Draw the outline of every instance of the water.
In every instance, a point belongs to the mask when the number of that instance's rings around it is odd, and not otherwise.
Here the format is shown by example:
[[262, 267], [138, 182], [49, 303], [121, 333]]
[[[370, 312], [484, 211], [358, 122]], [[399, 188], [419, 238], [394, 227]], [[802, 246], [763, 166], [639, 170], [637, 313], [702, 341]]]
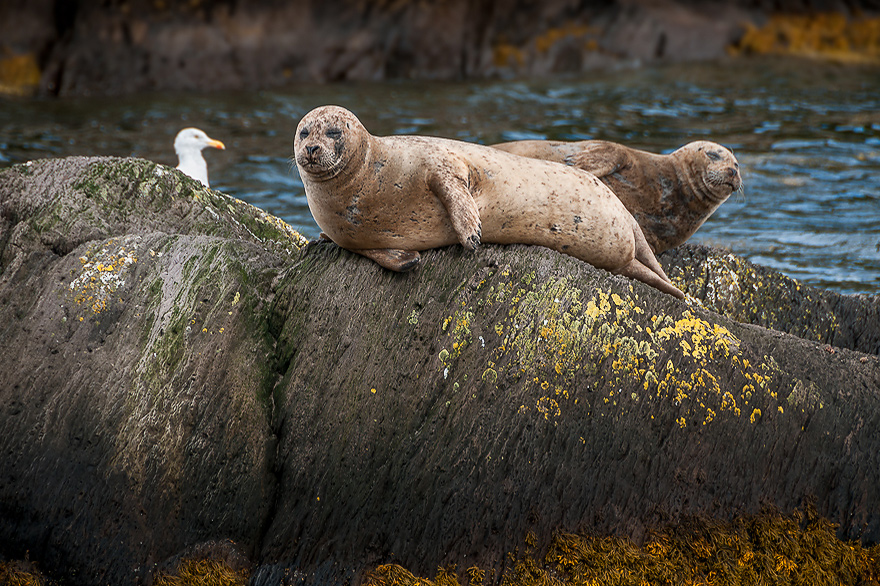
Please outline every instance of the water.
[[227, 151], [206, 151], [212, 187], [242, 199], [280, 217], [312, 239], [319, 232], [309, 213], [301, 181], [289, 160], [294, 130], [300, 117], [315, 106], [332, 103], [351, 108], [373, 134], [415, 133], [448, 137], [487, 144], [525, 138], [613, 140], [656, 152], [668, 152], [691, 140], [711, 139], [733, 148], [741, 165], [746, 190], [725, 202], [691, 240], [720, 246], [810, 284], [844, 293], [880, 294], [880, 69], [786, 60], [760, 60], [606, 72], [569, 78], [457, 83], [410, 82], [296, 86], [274, 91], [210, 94], [167, 94], [108, 99], [0, 101], [0, 167], [33, 159], [74, 155], [137, 156], [174, 166], [173, 135], [184, 126], [198, 126], [227, 145]]

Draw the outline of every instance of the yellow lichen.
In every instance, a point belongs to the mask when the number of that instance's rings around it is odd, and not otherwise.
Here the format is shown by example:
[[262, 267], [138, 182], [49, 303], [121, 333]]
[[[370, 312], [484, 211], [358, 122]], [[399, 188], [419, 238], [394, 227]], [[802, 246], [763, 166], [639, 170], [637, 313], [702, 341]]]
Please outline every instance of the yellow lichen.
[[537, 412], [541, 412], [546, 420], [561, 416], [561, 410], [557, 401], [549, 397], [545, 396], [538, 399], [536, 405]]
[[522, 50], [511, 44], [502, 42], [497, 44], [493, 47], [493, 53], [492, 60], [495, 67], [521, 67], [525, 62], [525, 56]]
[[561, 41], [565, 39], [570, 38], [581, 40], [586, 49], [597, 47], [595, 40], [585, 38], [596, 31], [587, 25], [570, 23], [563, 26], [549, 29], [534, 39], [535, 47], [538, 53], [546, 53]]
[[488, 382], [490, 384], [496, 384], [498, 376], [496, 371], [490, 367], [485, 370], [481, 376], [481, 380]]
[[121, 242], [114, 238], [93, 247], [84, 255], [78, 258], [81, 264], [81, 274], [68, 285], [77, 304], [85, 304], [96, 314], [105, 310], [114, 293], [125, 284], [125, 277], [128, 269], [138, 261], [137, 252], [140, 236], [126, 236]]
[[[469, 291], [462, 290], [459, 310], [443, 319], [441, 329], [446, 332], [447, 346], [440, 353], [440, 368], [447, 377], [453, 364], [470, 346], [473, 339], [480, 339], [478, 350], [485, 347], [485, 334], [475, 330], [475, 309], [484, 312], [497, 303], [504, 304], [491, 328], [504, 341], [486, 353], [482, 380], [490, 379], [494, 385], [508, 368], [515, 379], [525, 374], [549, 397], [552, 390], [570, 388], [576, 376], [604, 371], [598, 382], [614, 389], [638, 386], [658, 400], [667, 400], [681, 409], [679, 421], [698, 421], [706, 425], [727, 414], [739, 417], [742, 407], [754, 408], [753, 401], [777, 401], [777, 394], [771, 385], [773, 374], [779, 370], [768, 356], [753, 366], [754, 359], [743, 355], [740, 340], [726, 327], [706, 320], [687, 308], [681, 316], [655, 315], [650, 317], [652, 328], [645, 328], [632, 317], [647, 313], [636, 296], [594, 289], [586, 300], [584, 291], [570, 284], [566, 277], [539, 280], [531, 273], [518, 283], [533, 282], [533, 288], [514, 287], [515, 280], [506, 269], [487, 278], [487, 296], [480, 296], [472, 303], [468, 302]], [[567, 400], [578, 400], [567, 392], [557, 394], [553, 405], [545, 401], [537, 411], [549, 419], [549, 414], [563, 413]], [[602, 403], [617, 406], [618, 398], [612, 393]], [[641, 396], [630, 391], [628, 397], [637, 403]], [[722, 364], [725, 373], [723, 379], [719, 370]]]
[[16, 54], [11, 52], [8, 48], [4, 47], [0, 57], [0, 94], [24, 96], [34, 93], [40, 82], [41, 74], [36, 55], [32, 53]]

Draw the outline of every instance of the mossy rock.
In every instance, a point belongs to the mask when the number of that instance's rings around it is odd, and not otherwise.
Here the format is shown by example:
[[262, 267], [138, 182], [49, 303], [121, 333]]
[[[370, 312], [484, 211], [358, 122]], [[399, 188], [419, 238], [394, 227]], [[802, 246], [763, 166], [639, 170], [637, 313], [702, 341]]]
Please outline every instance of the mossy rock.
[[700, 245], [685, 245], [665, 252], [660, 258], [665, 270], [680, 288], [700, 300], [707, 308], [738, 321], [762, 326], [835, 347], [847, 348], [870, 354], [880, 354], [880, 295], [846, 295], [806, 285], [769, 268], [754, 264], [729, 252]]
[[[880, 395], [878, 356], [829, 344], [845, 324], [858, 340], [870, 340], [870, 325], [849, 324], [841, 311], [830, 322], [779, 318], [769, 299], [822, 316], [824, 296], [796, 296], [797, 287], [766, 269], [753, 268], [775, 297], [711, 296], [725, 285], [705, 260], [725, 253], [691, 248], [663, 261], [693, 297], [685, 302], [539, 246], [485, 246], [472, 253], [456, 246], [426, 252], [420, 269], [400, 275], [326, 242], [299, 248], [298, 239], [258, 210], [145, 160], [78, 158], [18, 165], [0, 174], [0, 390], [0, 555], [35, 559], [49, 576], [83, 585], [146, 581], [188, 573], [185, 554], [198, 544], [229, 540], [254, 564], [251, 585], [357, 580], [381, 564], [400, 564], [415, 575], [432, 575], [438, 567], [501, 568], [527, 535], [534, 551], [545, 551], [560, 532], [624, 538], [640, 544], [659, 527], [696, 516], [721, 521], [757, 514], [767, 503], [787, 515], [811, 498], [816, 516], [837, 524], [838, 537], [870, 544], [880, 539]], [[876, 300], [852, 298], [853, 315], [870, 315]], [[733, 256], [735, 271], [753, 270]]]

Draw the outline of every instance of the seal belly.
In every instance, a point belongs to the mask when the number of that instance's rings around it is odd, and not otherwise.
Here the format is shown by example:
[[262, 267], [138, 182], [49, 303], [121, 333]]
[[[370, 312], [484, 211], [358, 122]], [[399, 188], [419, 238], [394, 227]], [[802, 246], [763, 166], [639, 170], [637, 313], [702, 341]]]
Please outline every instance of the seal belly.
[[408, 189], [405, 183], [392, 181], [385, 184], [380, 191], [356, 191], [352, 197], [340, 200], [336, 191], [336, 197], [323, 198], [318, 205], [309, 204], [317, 224], [338, 245], [352, 250], [388, 248], [406, 250], [423, 250], [456, 243], [457, 239], [441, 203], [430, 193], [415, 194], [411, 185]]

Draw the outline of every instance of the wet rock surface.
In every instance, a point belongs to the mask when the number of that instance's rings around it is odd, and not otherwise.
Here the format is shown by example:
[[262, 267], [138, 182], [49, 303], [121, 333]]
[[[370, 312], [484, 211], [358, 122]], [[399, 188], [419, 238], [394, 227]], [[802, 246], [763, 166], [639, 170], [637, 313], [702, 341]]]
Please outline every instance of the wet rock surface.
[[37, 561], [41, 570], [70, 584], [149, 583], [155, 573], [200, 550], [253, 569], [252, 584], [355, 580], [379, 563], [398, 563], [423, 576], [446, 564], [501, 567], [529, 530], [544, 544], [558, 530], [620, 535], [639, 540], [656, 524], [693, 514], [723, 519], [756, 512], [768, 504], [788, 512], [810, 498], [819, 514], [838, 524], [840, 536], [874, 544], [880, 537], [879, 375], [874, 297], [828, 296], [721, 251], [685, 246], [660, 258], [674, 280], [694, 296], [689, 304], [543, 248], [487, 245], [470, 254], [457, 246], [428, 252], [419, 271], [396, 275], [332, 244], [304, 243], [279, 220], [157, 164], [133, 159], [73, 158], [21, 164], [0, 173], [0, 445], [0, 555]]

